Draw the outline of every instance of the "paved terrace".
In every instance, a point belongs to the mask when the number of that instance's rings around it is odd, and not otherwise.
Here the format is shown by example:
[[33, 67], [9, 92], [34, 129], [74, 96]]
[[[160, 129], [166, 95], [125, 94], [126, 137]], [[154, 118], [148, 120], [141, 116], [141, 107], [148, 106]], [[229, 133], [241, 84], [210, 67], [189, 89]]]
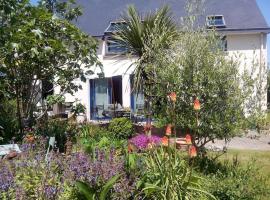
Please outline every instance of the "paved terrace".
[[[250, 150], [257, 150], [266, 151], [270, 151], [270, 136], [269, 134], [267, 135], [263, 135], [257, 136], [259, 135], [254, 135], [254, 137], [250, 136], [244, 137], [236, 137], [234, 138], [226, 145], [228, 149]], [[213, 148], [222, 149], [225, 145], [225, 144], [224, 140], [218, 140], [214, 142], [216, 143], [209, 143], [207, 146], [210, 148], [215, 147]]]

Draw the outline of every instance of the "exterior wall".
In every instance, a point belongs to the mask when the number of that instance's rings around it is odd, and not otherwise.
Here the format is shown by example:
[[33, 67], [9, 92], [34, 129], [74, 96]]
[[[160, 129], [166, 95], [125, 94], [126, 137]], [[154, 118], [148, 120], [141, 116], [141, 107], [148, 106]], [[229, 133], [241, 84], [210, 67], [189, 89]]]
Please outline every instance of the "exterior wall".
[[[106, 78], [109, 77], [121, 75], [122, 77], [122, 85], [123, 107], [130, 107], [131, 105], [130, 92], [131, 94], [130, 78], [130, 74], [133, 72], [134, 68], [132, 65], [136, 58], [132, 58], [122, 57], [114, 55], [106, 55], [106, 46], [104, 40], [99, 40], [99, 47], [97, 50], [98, 57], [103, 66], [103, 71]], [[101, 73], [101, 70], [98, 68], [93, 68], [95, 73], [94, 75], [88, 76], [86, 82], [81, 82], [79, 79], [78, 82], [82, 85], [82, 89], [72, 95], [70, 94], [64, 94], [66, 102], [74, 102], [77, 100], [81, 102], [86, 108], [86, 115], [88, 120], [90, 120], [90, 79], [98, 78], [98, 73]], [[60, 91], [60, 88], [55, 88], [55, 92], [57, 95]]]
[[228, 57], [239, 60], [240, 68], [239, 70], [241, 74], [245, 71], [247, 71], [255, 81], [253, 92], [252, 96], [247, 103], [247, 109], [252, 109], [256, 108], [264, 110], [268, 109], [267, 108], [267, 92], [266, 88], [267, 84], [267, 48], [266, 43], [267, 45], [267, 39], [266, 34], [260, 33], [255, 33], [251, 34], [235, 34], [227, 35], [227, 41]]
[[[259, 33], [251, 34], [227, 34], [227, 44], [228, 56], [231, 58], [240, 60], [240, 67], [239, 71], [242, 73], [244, 70], [248, 70], [252, 75], [253, 79], [257, 78], [256, 84], [254, 87], [254, 92], [253, 94], [254, 102], [256, 102], [256, 106], [266, 110], [267, 106], [267, 95], [266, 88], [267, 80], [266, 76], [267, 64], [267, 59], [266, 34]], [[110, 77], [120, 75], [122, 75], [122, 85], [123, 107], [130, 107], [130, 95], [131, 91], [130, 86], [130, 75], [134, 69], [134, 66], [129, 69], [129, 68], [136, 58], [132, 58], [122, 57], [110, 55], [111, 56], [106, 55], [106, 46], [104, 40], [99, 40], [99, 49], [97, 50], [98, 56], [103, 66], [105, 77]], [[95, 69], [95, 75], [87, 77], [86, 83], [81, 82], [82, 89], [75, 93], [73, 96], [69, 94], [65, 95], [67, 102], [73, 102], [77, 99], [86, 106], [87, 110], [87, 119], [90, 120], [90, 79], [99, 78], [96, 74], [102, 71], [99, 69]], [[56, 88], [56, 93], [60, 90]]]

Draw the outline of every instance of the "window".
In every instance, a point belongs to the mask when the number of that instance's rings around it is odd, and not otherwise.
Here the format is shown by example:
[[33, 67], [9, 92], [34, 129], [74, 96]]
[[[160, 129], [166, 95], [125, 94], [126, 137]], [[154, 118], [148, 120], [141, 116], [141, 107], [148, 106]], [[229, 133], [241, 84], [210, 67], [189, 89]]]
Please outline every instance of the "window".
[[211, 28], [215, 27], [219, 28], [223, 28], [226, 27], [225, 21], [223, 15], [215, 15], [211, 16], [207, 16], [206, 20], [207, 24], [208, 27]]
[[125, 53], [127, 52], [127, 48], [122, 44], [120, 43], [116, 40], [110, 37], [107, 37], [107, 53], [110, 54], [118, 54]]
[[122, 54], [127, 52], [127, 48], [122, 44], [118, 41], [112, 38], [113, 33], [117, 32], [126, 27], [126, 23], [123, 21], [119, 21], [121, 22], [111, 22], [105, 31], [106, 44], [107, 48], [106, 50], [106, 54]]

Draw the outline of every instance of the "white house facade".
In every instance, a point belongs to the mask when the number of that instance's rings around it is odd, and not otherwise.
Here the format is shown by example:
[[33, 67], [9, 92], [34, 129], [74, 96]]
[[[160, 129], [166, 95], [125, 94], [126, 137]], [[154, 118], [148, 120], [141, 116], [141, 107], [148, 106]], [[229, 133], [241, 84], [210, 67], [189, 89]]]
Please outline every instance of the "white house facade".
[[[184, 15], [185, 0], [128, 0], [78, 0], [84, 9], [84, 15], [80, 17], [76, 23], [81, 29], [96, 38], [99, 41], [98, 56], [103, 65], [104, 75], [103, 79], [99, 77], [100, 70], [96, 69], [95, 74], [87, 77], [87, 82], [81, 82], [82, 89], [73, 95], [65, 94], [66, 102], [73, 102], [78, 99], [86, 108], [87, 119], [106, 118], [106, 110], [113, 105], [125, 109], [129, 109], [134, 113], [138, 112], [143, 106], [143, 95], [134, 95], [132, 91], [132, 73], [134, 69], [133, 63], [136, 57], [116, 56], [117, 51], [121, 51], [107, 40], [106, 32], [111, 24], [119, 20], [121, 15], [125, 11], [128, 4], [132, 4], [136, 6], [139, 11], [143, 13], [155, 10], [165, 4], [169, 4], [176, 19]], [[257, 98], [256, 102], [261, 109], [265, 110], [267, 107], [267, 94], [266, 89], [267, 79], [266, 75], [267, 71], [267, 35], [270, 30], [257, 5], [255, 0], [214, 0], [207, 0], [205, 6], [205, 13], [201, 18], [201, 23], [205, 23], [209, 17], [214, 20], [214, 24], [209, 24], [216, 27], [221, 34], [226, 36], [226, 42], [225, 49], [228, 53], [229, 58], [240, 57], [240, 71], [249, 70], [258, 81], [254, 89], [254, 98]], [[55, 93], [58, 92], [56, 87]]]

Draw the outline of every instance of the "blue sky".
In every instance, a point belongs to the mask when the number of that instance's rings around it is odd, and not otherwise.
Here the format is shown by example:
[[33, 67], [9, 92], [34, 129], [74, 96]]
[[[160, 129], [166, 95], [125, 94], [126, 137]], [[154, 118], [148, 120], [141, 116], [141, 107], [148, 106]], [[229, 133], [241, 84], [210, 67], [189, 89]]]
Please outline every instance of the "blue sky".
[[[270, 1], [268, 0], [257, 0], [257, 2], [267, 22], [270, 27]], [[267, 44], [268, 50], [268, 63], [270, 63], [270, 34], [268, 34]]]
[[[257, 0], [257, 2], [267, 22], [270, 27], [270, 0]], [[267, 45], [268, 47], [268, 60], [270, 64], [270, 34], [268, 34], [268, 43], [267, 41], [268, 45]], [[39, 0], [30, 0], [30, 2], [35, 3]]]

